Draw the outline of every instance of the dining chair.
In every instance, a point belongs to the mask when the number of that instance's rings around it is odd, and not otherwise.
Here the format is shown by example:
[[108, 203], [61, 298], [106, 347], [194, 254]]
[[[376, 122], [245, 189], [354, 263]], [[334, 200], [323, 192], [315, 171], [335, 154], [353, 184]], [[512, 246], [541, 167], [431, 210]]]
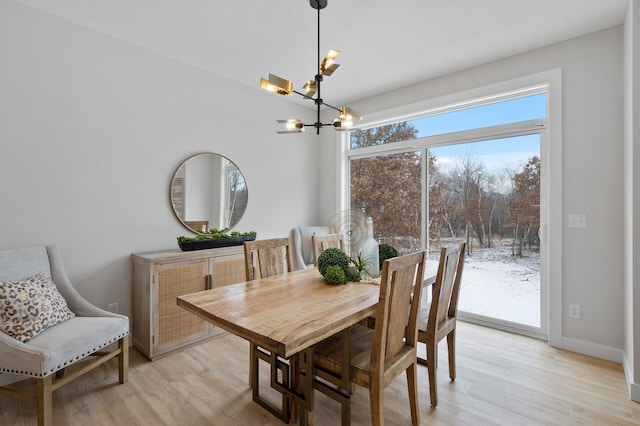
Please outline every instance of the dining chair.
[[317, 267], [318, 256], [327, 248], [338, 248], [344, 251], [344, 238], [342, 234], [335, 234], [321, 235], [311, 234], [311, 241], [313, 256], [313, 264]]
[[244, 247], [246, 274], [246, 280], [249, 281], [256, 279], [277, 275], [292, 271], [292, 265], [289, 241], [287, 237], [262, 240], [244, 241]]
[[455, 345], [457, 310], [465, 253], [465, 243], [459, 243], [441, 249], [439, 264], [435, 283], [432, 289], [432, 301], [430, 305], [420, 310], [418, 321], [418, 341], [426, 345], [427, 359], [418, 357], [418, 362], [427, 366], [428, 370], [431, 405], [435, 407], [438, 403], [437, 386], [437, 350], [438, 342], [446, 337], [447, 339], [449, 367], [449, 375], [452, 382], [456, 377], [455, 354]]
[[417, 359], [417, 320], [419, 309], [425, 258], [425, 251], [384, 260], [383, 264], [377, 313], [377, 318], [374, 329], [358, 324], [321, 342], [314, 346], [314, 369], [316, 389], [342, 404], [342, 425], [350, 424], [349, 386], [351, 382], [369, 388], [371, 412], [371, 421], [373, 425], [384, 425], [383, 395], [385, 389], [402, 371], [406, 371], [412, 425], [420, 424], [419, 413], [416, 357]]
[[[248, 241], [244, 241], [245, 268], [247, 281], [283, 274], [292, 271], [292, 263], [289, 239], [284, 237], [271, 239]], [[273, 353], [250, 342], [250, 350], [249, 385], [253, 390], [253, 400], [286, 423], [289, 419], [289, 399], [282, 395], [282, 408], [275, 408], [271, 403], [260, 396], [259, 383], [259, 361], [262, 360], [270, 364], [272, 369], [271, 380], [281, 379], [288, 388], [289, 366], [287, 362]], [[282, 373], [280, 376], [276, 374], [279, 369]]]

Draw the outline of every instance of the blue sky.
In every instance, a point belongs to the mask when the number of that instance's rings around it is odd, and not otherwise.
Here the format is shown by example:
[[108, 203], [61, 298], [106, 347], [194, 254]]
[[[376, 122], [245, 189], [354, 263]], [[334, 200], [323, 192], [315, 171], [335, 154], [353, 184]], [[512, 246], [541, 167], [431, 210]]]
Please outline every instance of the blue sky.
[[[511, 100], [447, 113], [423, 118], [411, 122], [418, 130], [418, 137], [422, 137], [503, 124], [540, 118], [546, 116], [546, 93]], [[538, 134], [501, 139], [435, 148], [430, 151], [439, 158], [437, 164], [444, 168], [455, 162], [456, 158], [461, 158], [469, 154], [475, 157], [489, 170], [500, 170], [505, 166], [520, 167], [526, 163], [528, 159], [535, 155], [539, 156], [540, 144], [540, 138]]]
[[491, 172], [500, 172], [506, 167], [519, 170], [533, 156], [539, 156], [540, 138], [538, 134], [530, 135], [478, 142], [430, 149], [431, 153], [437, 157], [437, 164], [441, 171], [445, 171], [448, 166], [453, 166], [456, 162], [470, 154], [480, 163], [484, 165], [486, 171]]
[[422, 137], [503, 124], [546, 117], [546, 93], [534, 95], [505, 101], [422, 118], [410, 121], [418, 130], [418, 137]]

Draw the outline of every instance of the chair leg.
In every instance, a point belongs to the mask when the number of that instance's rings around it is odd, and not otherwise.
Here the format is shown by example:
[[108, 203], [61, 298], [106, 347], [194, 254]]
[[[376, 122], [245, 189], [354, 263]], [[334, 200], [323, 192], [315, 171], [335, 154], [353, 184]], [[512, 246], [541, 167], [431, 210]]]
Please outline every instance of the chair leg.
[[418, 397], [417, 365], [418, 364], [414, 363], [406, 370], [410, 408], [411, 413], [412, 425], [416, 426], [420, 424], [419, 404]]
[[122, 351], [118, 357], [119, 377], [119, 383], [122, 384], [126, 383], [128, 379], [129, 365], [129, 336], [128, 335], [120, 339], [118, 343], [119, 349]]
[[255, 346], [251, 341], [249, 344], [249, 387], [253, 389], [254, 383], [253, 384], [254, 369], [254, 358], [253, 360], [254, 354], [254, 346]]
[[38, 422], [38, 426], [50, 426], [53, 424], [52, 417], [52, 395], [53, 391], [52, 387], [53, 379], [53, 373], [45, 377], [37, 379], [37, 402]]
[[433, 350], [434, 359], [434, 363], [436, 370], [438, 367], [438, 343], [440, 342], [436, 342], [435, 345], [434, 352]]
[[427, 356], [427, 364], [429, 379], [430, 395], [431, 405], [435, 407], [438, 403], [437, 390], [437, 374], [436, 370], [437, 354], [437, 344], [433, 342], [426, 344]]
[[369, 390], [370, 396], [371, 418], [372, 426], [384, 426], [384, 420], [383, 399], [384, 389], [381, 388], [380, 383], [370, 383], [370, 388]]
[[455, 352], [455, 338], [456, 332], [454, 328], [447, 336], [448, 355], [449, 365], [449, 375], [451, 380], [454, 381], [456, 378]]

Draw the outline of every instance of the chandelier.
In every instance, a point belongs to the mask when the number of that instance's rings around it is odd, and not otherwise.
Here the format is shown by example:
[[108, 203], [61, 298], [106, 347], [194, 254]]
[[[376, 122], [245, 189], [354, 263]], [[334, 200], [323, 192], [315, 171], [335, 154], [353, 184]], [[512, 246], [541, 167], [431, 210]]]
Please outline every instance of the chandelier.
[[[360, 113], [346, 106], [338, 108], [326, 103], [321, 97], [321, 85], [324, 76], [330, 76], [340, 65], [334, 62], [340, 51], [332, 49], [321, 62], [320, 57], [320, 10], [327, 6], [327, 0], [310, 0], [311, 7], [317, 10], [317, 20], [318, 46], [317, 53], [318, 63], [317, 73], [313, 80], [308, 80], [303, 87], [304, 93], [293, 90], [291, 81], [285, 79], [270, 73], [268, 79], [261, 78], [260, 88], [288, 97], [294, 93], [314, 102], [317, 109], [316, 121], [312, 124], [305, 124], [301, 119], [294, 119], [276, 120], [285, 125], [285, 130], [276, 132], [282, 134], [305, 132], [305, 127], [314, 127], [319, 135], [321, 127], [330, 126], [341, 132], [352, 127], [354, 118], [361, 118]], [[330, 123], [321, 123], [321, 109], [322, 105], [339, 112], [339, 116]]]

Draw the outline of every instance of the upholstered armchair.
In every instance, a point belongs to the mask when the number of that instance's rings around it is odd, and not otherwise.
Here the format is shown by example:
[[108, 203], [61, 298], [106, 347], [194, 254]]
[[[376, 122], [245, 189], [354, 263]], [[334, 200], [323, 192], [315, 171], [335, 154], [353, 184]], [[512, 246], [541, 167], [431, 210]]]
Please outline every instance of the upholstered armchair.
[[321, 236], [329, 235], [329, 228], [325, 226], [305, 226], [294, 228], [290, 234], [293, 263], [294, 270], [304, 269], [308, 267], [313, 267], [313, 252], [312, 248], [311, 237], [313, 234]]
[[[11, 283], [27, 281], [28, 277], [43, 274], [41, 281], [53, 282], [74, 316], [38, 332], [34, 337], [22, 334], [10, 335], [14, 330], [0, 331], [0, 379], [9, 374], [35, 378], [37, 383], [36, 395], [26, 395], [8, 387], [0, 388], [0, 394], [37, 402], [38, 425], [52, 425], [52, 393], [79, 376], [117, 356], [119, 365], [119, 383], [127, 381], [129, 358], [128, 345], [129, 323], [128, 317], [105, 311], [89, 303], [73, 287], [66, 274], [59, 250], [55, 247], [44, 246], [0, 251], [0, 304], [4, 310], [3, 326], [24, 328], [16, 316], [7, 318], [15, 308], [10, 299], [18, 293], [25, 301], [32, 293], [22, 290], [16, 291]], [[64, 375], [64, 369], [82, 360], [82, 368], [74, 368]], [[113, 344], [107, 353], [97, 351]]]

